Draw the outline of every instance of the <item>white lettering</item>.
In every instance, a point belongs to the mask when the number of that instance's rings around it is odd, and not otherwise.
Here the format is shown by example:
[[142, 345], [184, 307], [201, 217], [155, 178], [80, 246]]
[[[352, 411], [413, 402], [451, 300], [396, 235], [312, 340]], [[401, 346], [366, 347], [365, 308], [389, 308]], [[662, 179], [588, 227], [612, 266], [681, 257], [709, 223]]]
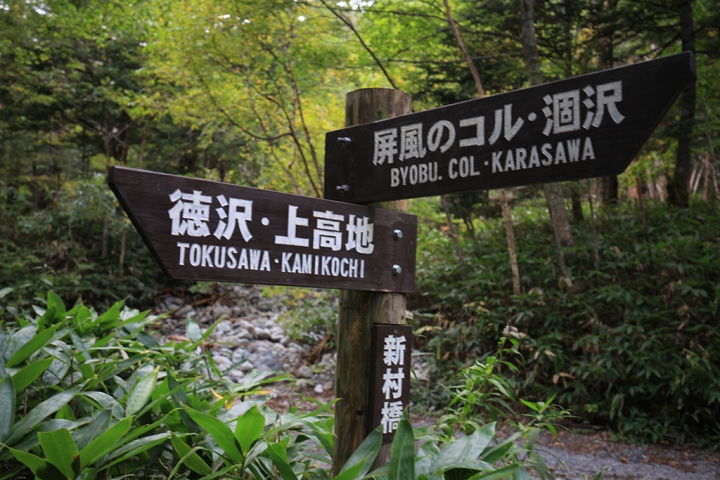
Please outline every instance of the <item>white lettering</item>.
[[583, 161], [589, 158], [594, 160], [595, 156], [593, 146], [590, 137], [586, 137], [585, 140], [583, 147], [583, 152], [582, 159]]
[[502, 173], [503, 171], [502, 167], [500, 163], [500, 160], [502, 156], [502, 151], [498, 151], [500, 152], [493, 152], [492, 155], [492, 173], [500, 172]]
[[234, 269], [237, 265], [237, 258], [236, 260], [235, 254], [237, 254], [237, 249], [234, 247], [229, 247], [228, 250], [228, 260], [227, 264], [228, 268]]
[[192, 244], [190, 248], [190, 262], [192, 266], [196, 266], [200, 265], [201, 257], [201, 250], [200, 245], [196, 244]]
[[546, 158], [542, 160], [542, 165], [545, 166], [549, 166], [551, 165], [553, 160], [552, 155], [551, 148], [552, 148], [550, 144], [545, 143], [541, 147], [541, 151], [542, 153]]
[[184, 261], [185, 257], [185, 250], [190, 246], [188, 243], [184, 243], [178, 242], [177, 245], [180, 249], [179, 256], [179, 265], [185, 265]]
[[458, 159], [454, 158], [450, 160], [448, 170], [448, 176], [452, 179], [456, 179], [458, 175], [454, 168], [458, 163]]

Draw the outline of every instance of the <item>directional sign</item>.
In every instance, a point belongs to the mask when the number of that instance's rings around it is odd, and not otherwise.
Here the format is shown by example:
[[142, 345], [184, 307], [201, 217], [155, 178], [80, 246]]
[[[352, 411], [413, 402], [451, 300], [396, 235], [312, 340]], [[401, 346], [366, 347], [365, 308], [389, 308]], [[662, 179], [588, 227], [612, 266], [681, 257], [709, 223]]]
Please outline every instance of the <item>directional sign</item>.
[[414, 286], [417, 219], [412, 215], [373, 208], [222, 183], [113, 166], [109, 171], [108, 183], [161, 267], [171, 278], [178, 279], [289, 285], [376, 291], [413, 292]]
[[411, 357], [412, 347], [412, 325], [403, 325], [373, 324], [371, 332], [370, 355], [371, 366], [370, 371], [370, 393], [367, 418], [369, 422], [368, 431], [370, 431], [382, 424], [383, 444], [391, 443], [403, 412], [409, 406], [410, 400]]
[[693, 54], [687, 52], [655, 60], [571, 78], [524, 89], [335, 131], [326, 134], [325, 175], [325, 198], [354, 203], [361, 203], [427, 196], [481, 189], [490, 189], [618, 174], [624, 171], [682, 90], [695, 75]]

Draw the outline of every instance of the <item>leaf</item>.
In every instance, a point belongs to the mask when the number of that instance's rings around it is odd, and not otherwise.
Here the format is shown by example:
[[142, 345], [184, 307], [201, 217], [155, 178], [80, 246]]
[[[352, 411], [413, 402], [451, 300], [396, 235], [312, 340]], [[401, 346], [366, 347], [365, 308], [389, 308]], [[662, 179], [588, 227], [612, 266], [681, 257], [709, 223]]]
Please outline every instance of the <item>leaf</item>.
[[247, 455], [253, 443], [259, 439], [264, 428], [265, 422], [265, 418], [259, 411], [257, 405], [254, 405], [238, 419], [235, 430], [235, 436], [242, 449], [243, 454]]
[[283, 480], [297, 480], [297, 476], [292, 469], [288, 461], [287, 455], [287, 451], [284, 445], [280, 443], [273, 443], [268, 445], [267, 452], [278, 472]]
[[31, 355], [49, 343], [58, 327], [58, 324], [35, 335], [21, 347], [15, 351], [6, 363], [6, 367], [9, 368], [13, 367], [26, 359]]
[[152, 394], [156, 384], [160, 367], [156, 367], [153, 371], [145, 376], [138, 382], [130, 393], [128, 397], [126, 408], [126, 415], [129, 416], [139, 411], [145, 405]]
[[415, 462], [414, 443], [415, 443], [413, 430], [407, 415], [407, 411], [405, 411], [400, 421], [392, 443], [391, 450], [392, 457], [389, 466], [389, 478], [396, 480], [415, 480], [415, 469], [414, 471]]
[[0, 443], [6, 443], [6, 439], [7, 439], [14, 423], [16, 400], [16, 392], [12, 377], [6, 375], [0, 383]]
[[136, 455], [142, 453], [167, 440], [170, 435], [169, 431], [159, 434], [143, 437], [133, 441], [111, 453], [108, 459], [114, 460], [106, 466], [108, 468]]
[[187, 336], [191, 341], [196, 342], [202, 338], [202, 333], [200, 328], [198, 324], [189, 317], [187, 319], [186, 332]]
[[47, 462], [43, 459], [35, 455], [25, 452], [21, 451], [11, 448], [9, 448], [10, 451], [15, 458], [19, 461], [25, 465], [37, 476], [40, 470], [46, 466]]
[[504, 479], [506, 480], [512, 476], [520, 467], [519, 465], [515, 464], [488, 473], [482, 472], [472, 476], [467, 480], [500, 480]]
[[74, 438], [78, 448], [82, 450], [86, 446], [109, 428], [111, 417], [111, 409], [102, 409], [100, 413], [91, 422], [91, 423], [77, 432]]
[[495, 423], [490, 423], [475, 431], [472, 435], [458, 439], [449, 443], [438, 458], [432, 468], [432, 472], [441, 472], [465, 462], [476, 460], [492, 440], [495, 435]]
[[195, 451], [195, 449], [191, 449], [185, 442], [174, 434], [171, 434], [171, 441], [176, 452], [180, 458], [180, 463], [184, 463], [189, 468], [195, 472], [202, 475], [208, 475], [213, 471], [210, 467]]
[[17, 391], [22, 391], [27, 387], [45, 371], [49, 368], [53, 361], [52, 356], [38, 361], [35, 361], [27, 365], [18, 371], [13, 375], [13, 379]]
[[66, 312], [66, 308], [62, 299], [56, 294], [51, 290], [49, 290], [47, 296], [47, 301], [48, 309], [55, 307], [55, 319], [61, 320], [65, 318]]
[[[340, 471], [339, 477], [346, 478], [361, 478], [368, 472], [379, 452], [382, 445], [382, 437], [381, 426], [378, 426], [369, 434], [348, 459]], [[358, 473], [350, 477], [341, 475], [348, 470], [357, 470]], [[362, 466], [359, 470], [355, 468], [358, 464]]]
[[0, 289], [0, 299], [4, 298], [6, 296], [14, 290], [14, 289], [10, 287], [6, 287], [2, 289]]
[[237, 464], [241, 464], [245, 461], [231, 429], [222, 421], [210, 415], [187, 408], [187, 411], [190, 417], [209, 433], [218, 446], [224, 451], [228, 458]]
[[117, 423], [92, 441], [79, 451], [81, 470], [93, 463], [117, 447], [121, 438], [128, 432], [132, 424], [132, 417], [128, 417]]
[[[171, 396], [176, 406], [180, 408], [179, 413], [184, 424], [194, 433], [200, 433], [200, 426], [190, 418], [184, 406], [191, 404], [184, 388], [180, 388], [180, 384], [175, 379], [169, 371], [167, 377], [168, 386], [173, 392]], [[230, 432], [230, 433], [232, 437], [232, 432]]]
[[78, 452], [77, 447], [70, 433], [67, 429], [61, 429], [49, 432], [42, 432], [38, 434], [38, 439], [45, 455], [46, 461], [53, 465], [67, 478], [74, 479], [79, 471], [75, 472], [73, 468], [74, 460], [78, 458]]
[[41, 422], [64, 406], [76, 396], [82, 387], [79, 386], [64, 392], [61, 392], [44, 401], [39, 404], [24, 417], [19, 421], [15, 425], [11, 430], [9, 437], [5, 441], [6, 445], [11, 445], [28, 433]]

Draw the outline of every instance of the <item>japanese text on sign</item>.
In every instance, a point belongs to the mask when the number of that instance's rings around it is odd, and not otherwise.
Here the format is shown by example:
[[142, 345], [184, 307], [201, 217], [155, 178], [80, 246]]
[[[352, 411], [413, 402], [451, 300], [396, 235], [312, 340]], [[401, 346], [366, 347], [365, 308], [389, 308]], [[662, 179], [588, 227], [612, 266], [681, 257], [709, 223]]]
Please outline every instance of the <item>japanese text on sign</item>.
[[[372, 162], [375, 166], [390, 165], [390, 187], [395, 187], [441, 181], [445, 177], [451, 180], [489, 173], [493, 174], [596, 159], [591, 137], [587, 135], [555, 142], [550, 139], [555, 134], [584, 131], [600, 127], [605, 122], [621, 123], [625, 118], [618, 108], [623, 99], [622, 80], [606, 83], [544, 96], [541, 110], [545, 122], [542, 132], [548, 140], [529, 147], [493, 151], [490, 159], [482, 163], [475, 156], [483, 153], [480, 147], [491, 148], [502, 138], [509, 142], [519, 133], [525, 124], [538, 121], [538, 113], [530, 112], [525, 119], [513, 114], [513, 104], [507, 104], [495, 110], [488, 120], [482, 115], [458, 119], [457, 124], [445, 119], [440, 119], [429, 125], [417, 123], [374, 131], [374, 150]], [[430, 152], [444, 153], [457, 144], [461, 148], [476, 147], [465, 155], [449, 159], [446, 171], [439, 171], [438, 162], [417, 163]], [[410, 159], [419, 160], [406, 166], [400, 165]]]
[[[332, 255], [282, 253], [281, 258], [271, 261], [269, 251], [222, 245], [210, 245], [189, 242], [177, 242], [179, 265], [197, 267], [230, 268], [271, 271], [273, 263], [279, 264], [282, 273], [299, 273], [359, 278], [364, 278], [365, 261], [361, 259], [340, 258]], [[253, 237], [250, 226], [253, 221], [253, 200], [204, 195], [202, 191], [183, 192], [179, 189], [168, 195], [172, 206], [167, 212], [171, 221], [170, 235], [182, 237], [207, 237], [212, 235], [219, 239], [241, 239], [247, 244]], [[324, 252], [353, 251], [363, 255], [373, 254], [374, 226], [369, 217], [339, 214], [329, 210], [312, 210], [312, 217], [299, 215], [299, 206], [288, 205], [287, 223], [283, 227], [285, 234], [273, 236], [275, 245], [303, 247]], [[269, 226], [270, 220], [264, 216], [259, 223], [263, 226]]]
[[384, 339], [383, 362], [386, 367], [383, 375], [382, 392], [384, 396], [384, 402], [381, 411], [381, 423], [383, 427], [383, 434], [394, 432], [396, 430], [404, 408], [402, 400], [397, 400], [402, 398], [403, 390], [403, 382], [405, 379], [404, 361], [405, 355], [405, 344], [406, 340], [405, 336], [396, 337], [393, 335], [389, 335]]

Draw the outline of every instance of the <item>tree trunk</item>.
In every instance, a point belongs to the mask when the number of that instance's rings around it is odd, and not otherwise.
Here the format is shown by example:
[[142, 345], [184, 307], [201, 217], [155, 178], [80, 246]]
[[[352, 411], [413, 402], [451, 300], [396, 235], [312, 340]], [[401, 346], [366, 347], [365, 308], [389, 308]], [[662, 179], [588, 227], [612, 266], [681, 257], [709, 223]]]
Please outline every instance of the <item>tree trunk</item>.
[[[598, 34], [597, 45], [598, 52], [599, 66], [604, 69], [609, 69], [615, 67], [614, 58], [614, 26], [611, 24], [600, 25], [600, 20], [596, 18], [594, 23], [596, 23], [596, 34]], [[618, 201], [618, 177], [614, 175], [610, 176], [598, 177], [596, 182], [598, 202], [602, 205], [607, 206], [617, 205]], [[609, 13], [616, 9], [617, 5], [617, 0], [601, 0], [596, 2], [595, 8], [598, 13]]]
[[[527, 68], [530, 81], [533, 86], [544, 82], [540, 68], [536, 34], [534, 26], [534, 0], [521, 0], [523, 57]], [[542, 185], [550, 211], [551, 219], [556, 239], [561, 247], [574, 244], [567, 211], [562, 194], [562, 189], [558, 183]]]
[[[668, 199], [670, 204], [677, 207], [684, 208], [689, 207], [689, 198], [688, 187], [692, 166], [691, 150], [692, 136], [695, 117], [696, 89], [696, 82], [694, 79], [682, 93], [680, 111], [680, 122], [678, 130], [678, 142], [674, 175], [668, 185]], [[682, 50], [695, 52], [694, 31], [692, 0], [678, 0], [679, 15], [680, 19]]]
[[456, 253], [458, 264], [462, 277], [466, 279], [466, 273], [463, 256], [458, 233], [452, 221], [452, 216], [448, 205], [449, 201], [446, 195], [442, 195], [441, 198], [441, 205], [444, 211], [449, 230], [455, 246]]
[[[404, 294], [345, 290], [341, 291], [337, 337], [338, 352], [336, 366], [336, 396], [338, 400], [335, 406], [335, 446], [333, 460], [333, 475], [338, 475], [341, 468], [369, 433], [367, 418], [369, 395], [369, 355], [372, 323], [399, 324], [405, 323], [406, 299]], [[363, 89], [351, 92], [347, 95], [345, 124], [350, 126], [411, 113], [411, 97], [404, 92], [390, 89]], [[371, 206], [404, 212], [408, 211], [409, 200], [374, 203]], [[390, 445], [385, 445], [381, 450], [374, 465], [383, 465], [389, 461]]]
[[512, 212], [506, 197], [506, 193], [504, 189], [500, 189], [499, 193], [505, 227], [511, 266], [513, 282], [513, 291], [514, 295], [521, 295], [521, 290], [519, 268], [517, 259], [516, 248], [514, 233], [514, 229], [512, 225]]

